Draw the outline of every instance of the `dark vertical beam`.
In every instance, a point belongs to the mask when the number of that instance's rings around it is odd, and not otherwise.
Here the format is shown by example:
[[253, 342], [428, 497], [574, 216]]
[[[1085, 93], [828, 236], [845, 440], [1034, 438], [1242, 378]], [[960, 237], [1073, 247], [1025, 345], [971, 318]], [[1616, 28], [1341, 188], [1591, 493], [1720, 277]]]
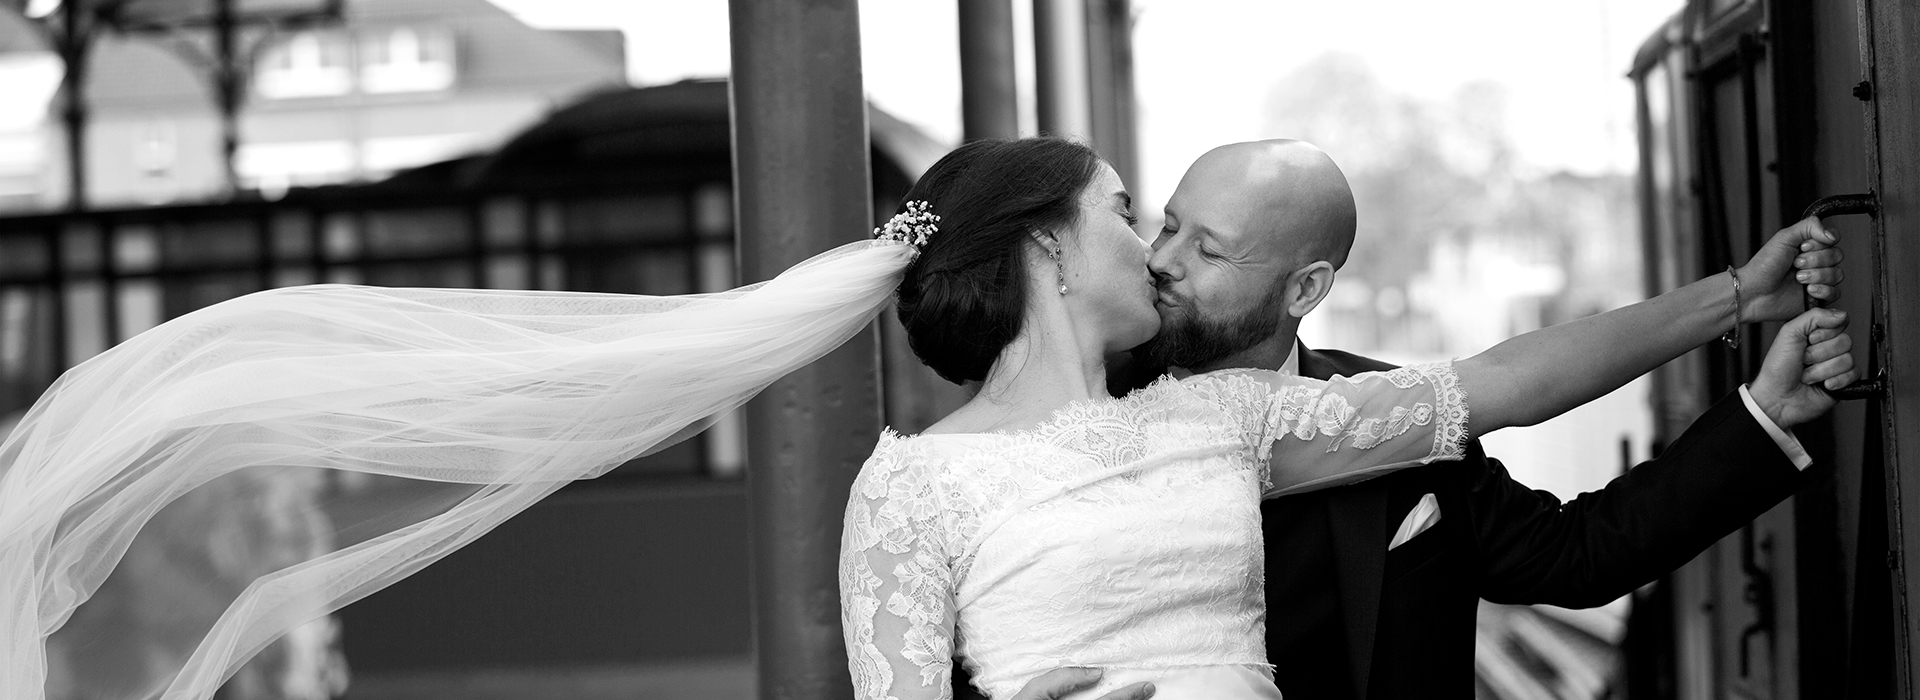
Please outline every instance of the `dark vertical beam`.
[[216, 52], [215, 79], [216, 96], [221, 122], [223, 172], [230, 194], [239, 192], [239, 180], [234, 166], [239, 141], [238, 126], [238, 113], [242, 96], [242, 71], [235, 47], [237, 24], [234, 12], [234, 0], [214, 0], [214, 38]]
[[121, 275], [116, 254], [117, 219], [110, 216], [100, 216], [93, 222], [97, 235], [97, 254], [99, 258], [99, 278], [101, 282], [103, 303], [104, 349], [113, 347], [122, 339], [119, 335], [121, 313], [119, 296]]
[[[869, 145], [861, 69], [857, 0], [736, 0], [730, 3], [734, 185], [741, 283], [761, 281], [823, 250], [866, 237], [872, 226]], [[774, 384], [747, 407], [749, 464], [747, 468], [753, 583], [754, 646], [760, 698], [786, 700], [839, 700], [853, 694], [839, 624], [837, 557], [842, 518], [853, 477], [873, 446], [880, 424], [876, 335], [870, 328], [834, 352]]]
[[467, 199], [464, 205], [464, 216], [467, 226], [467, 264], [472, 286], [478, 288], [495, 288], [495, 281], [488, 279], [487, 252], [488, 244], [486, 215], [483, 209], [488, 201], [478, 196]]
[[1087, 33], [1084, 0], [1033, 0], [1037, 116], [1042, 134], [1087, 140], [1093, 135], [1088, 92]]
[[53, 358], [52, 369], [55, 377], [76, 363], [69, 356], [70, 343], [68, 337], [67, 298], [68, 278], [65, 251], [63, 226], [60, 221], [46, 223], [44, 243], [48, 252], [47, 287], [49, 291], [49, 313], [52, 320], [51, 347]]
[[963, 125], [964, 141], [989, 138], [1009, 139], [1018, 137], [1018, 109], [1012, 0], [964, 0], [958, 3]]
[[84, 92], [91, 38], [91, 26], [81, 26], [87, 15], [76, 0], [60, 4], [62, 27], [54, 42], [63, 62], [63, 72], [60, 90], [60, 112], [66, 136], [66, 153], [68, 162], [69, 210], [77, 212], [87, 209], [85, 146], [85, 130], [88, 114]]
[[1137, 174], [1137, 143], [1135, 133], [1133, 62], [1131, 43], [1132, 18], [1129, 0], [1085, 0], [1088, 44], [1089, 88], [1092, 145], [1115, 169], [1137, 200], [1141, 199]]
[[323, 284], [328, 282], [328, 273], [325, 226], [327, 220], [326, 211], [316, 207], [307, 210], [308, 261], [312, 275], [312, 284]]

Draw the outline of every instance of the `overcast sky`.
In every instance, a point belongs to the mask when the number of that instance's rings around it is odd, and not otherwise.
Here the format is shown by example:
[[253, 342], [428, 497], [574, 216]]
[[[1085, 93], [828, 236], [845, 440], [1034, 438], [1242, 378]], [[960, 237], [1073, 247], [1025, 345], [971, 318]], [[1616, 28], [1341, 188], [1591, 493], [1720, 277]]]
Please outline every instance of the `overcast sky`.
[[[1134, 0], [1137, 85], [1141, 111], [1142, 174], [1136, 186], [1154, 203], [1164, 198], [1188, 162], [1208, 148], [1228, 141], [1278, 136], [1259, 132], [1261, 109], [1272, 82], [1317, 55], [1338, 50], [1363, 56], [1391, 88], [1440, 97], [1469, 81], [1492, 81], [1507, 87], [1513, 137], [1524, 160], [1540, 168], [1629, 172], [1633, 166], [1632, 91], [1624, 75], [1637, 45], [1680, 7], [1680, 0], [1373, 0], [1358, 3], [1317, 0]], [[866, 87], [874, 102], [945, 140], [959, 136], [956, 0], [871, 0], [861, 3]], [[717, 0], [493, 0], [530, 23], [548, 27], [613, 27], [627, 33], [630, 78], [639, 85], [726, 73], [728, 65], [726, 2]], [[1030, 0], [1014, 0], [1023, 33]], [[1023, 45], [1023, 76], [1032, 58]]]

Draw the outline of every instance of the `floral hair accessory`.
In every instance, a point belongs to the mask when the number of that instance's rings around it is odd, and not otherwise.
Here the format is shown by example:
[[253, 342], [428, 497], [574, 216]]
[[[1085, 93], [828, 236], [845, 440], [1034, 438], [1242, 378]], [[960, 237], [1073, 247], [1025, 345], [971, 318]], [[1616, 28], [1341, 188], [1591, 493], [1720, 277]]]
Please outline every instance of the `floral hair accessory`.
[[882, 241], [893, 241], [912, 245], [917, 249], [923, 247], [938, 229], [937, 225], [941, 217], [930, 212], [930, 204], [923, 200], [907, 201], [902, 212], [896, 214], [882, 226], [874, 230], [875, 239]]

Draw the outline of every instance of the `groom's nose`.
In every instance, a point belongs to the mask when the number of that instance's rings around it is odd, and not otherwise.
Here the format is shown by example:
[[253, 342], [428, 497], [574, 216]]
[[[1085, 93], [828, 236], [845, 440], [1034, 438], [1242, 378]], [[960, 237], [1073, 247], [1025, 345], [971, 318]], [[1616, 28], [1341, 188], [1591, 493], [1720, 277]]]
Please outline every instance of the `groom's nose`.
[[1163, 245], [1153, 250], [1148, 258], [1148, 268], [1156, 279], [1156, 283], [1163, 284], [1167, 281], [1180, 278], [1181, 274], [1177, 261], [1177, 246], [1171, 245]]

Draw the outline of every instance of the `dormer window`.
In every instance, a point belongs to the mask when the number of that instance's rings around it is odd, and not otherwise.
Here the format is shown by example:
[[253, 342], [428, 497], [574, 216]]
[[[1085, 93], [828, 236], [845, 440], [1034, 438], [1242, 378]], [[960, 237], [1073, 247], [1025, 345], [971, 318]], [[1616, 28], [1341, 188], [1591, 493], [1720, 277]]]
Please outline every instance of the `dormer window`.
[[371, 94], [437, 91], [452, 87], [455, 78], [454, 45], [451, 33], [447, 31], [400, 27], [384, 30], [376, 30], [363, 36], [361, 43], [360, 86], [363, 92]]
[[254, 87], [261, 96], [270, 99], [335, 96], [349, 93], [354, 86], [347, 38], [339, 33], [327, 32], [299, 32], [285, 41], [270, 47], [262, 54]]

